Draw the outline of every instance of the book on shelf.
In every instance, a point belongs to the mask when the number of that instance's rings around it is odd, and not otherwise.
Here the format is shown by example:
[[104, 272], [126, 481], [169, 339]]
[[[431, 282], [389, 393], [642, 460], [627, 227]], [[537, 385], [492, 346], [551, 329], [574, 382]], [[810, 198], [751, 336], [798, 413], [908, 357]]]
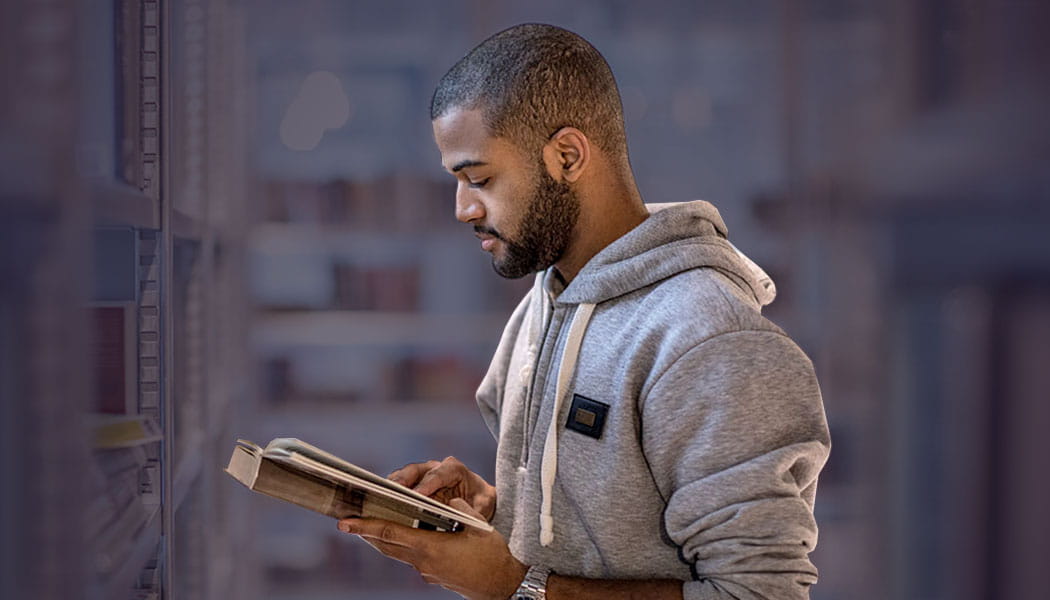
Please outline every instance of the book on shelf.
[[136, 414], [132, 415], [119, 415], [95, 414], [91, 416], [93, 446], [97, 449], [112, 449], [134, 447], [159, 441], [163, 439], [163, 433], [156, 421], [147, 415]]
[[91, 498], [84, 508], [88, 516], [88, 535], [90, 539], [104, 540], [109, 536], [121, 543], [138, 529], [138, 522], [159, 500], [159, 462], [149, 456], [146, 445], [159, 441], [162, 437], [159, 428], [153, 420], [140, 415], [92, 415], [92, 435], [95, 448], [88, 472], [91, 489]]
[[93, 365], [96, 411], [103, 413], [122, 415], [137, 412], [137, 380], [136, 376], [138, 355], [137, 307], [133, 301], [115, 302], [96, 302], [90, 307], [92, 323], [91, 353]]
[[493, 530], [488, 523], [348, 462], [309, 444], [293, 438], [275, 438], [264, 448], [245, 440], [238, 440], [225, 472], [252, 490], [337, 519], [349, 517], [378, 518], [417, 528], [448, 532], [458, 531], [468, 526], [485, 531]]

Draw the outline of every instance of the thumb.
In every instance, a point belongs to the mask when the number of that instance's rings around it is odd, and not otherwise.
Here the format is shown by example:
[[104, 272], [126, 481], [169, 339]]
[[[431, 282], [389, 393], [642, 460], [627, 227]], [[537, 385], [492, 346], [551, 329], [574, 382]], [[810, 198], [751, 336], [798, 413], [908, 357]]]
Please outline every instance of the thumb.
[[487, 522], [487, 519], [464, 499], [457, 497], [450, 500], [449, 505], [453, 508], [467, 514], [484, 522]]

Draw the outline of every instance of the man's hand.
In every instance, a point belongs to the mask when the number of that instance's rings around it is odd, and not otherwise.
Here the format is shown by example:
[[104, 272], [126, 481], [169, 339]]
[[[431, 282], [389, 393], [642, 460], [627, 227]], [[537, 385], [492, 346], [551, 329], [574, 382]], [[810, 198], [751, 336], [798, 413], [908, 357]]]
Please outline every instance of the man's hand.
[[[528, 568], [512, 556], [505, 540], [498, 531], [482, 532], [468, 526], [463, 532], [449, 533], [420, 530], [377, 519], [348, 518], [338, 522], [340, 531], [357, 535], [385, 555], [413, 566], [427, 583], [440, 585], [470, 600], [505, 600], [517, 589]], [[480, 514], [461, 498], [453, 498], [449, 504], [454, 508], [480, 518]]]
[[390, 474], [388, 478], [402, 485], [412, 488], [419, 493], [450, 505], [453, 498], [463, 499], [486, 521], [491, 521], [496, 507], [496, 492], [495, 487], [486, 482], [482, 477], [471, 471], [461, 462], [452, 456], [440, 462], [434, 460], [423, 463], [416, 463], [407, 465]]

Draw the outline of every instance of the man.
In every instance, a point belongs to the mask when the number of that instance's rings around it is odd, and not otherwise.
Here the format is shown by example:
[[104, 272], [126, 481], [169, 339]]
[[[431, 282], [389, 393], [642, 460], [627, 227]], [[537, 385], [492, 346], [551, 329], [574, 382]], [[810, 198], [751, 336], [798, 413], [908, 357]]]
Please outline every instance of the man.
[[495, 487], [453, 458], [406, 466], [390, 477], [492, 522], [495, 532], [438, 533], [358, 518], [340, 521], [341, 530], [359, 535], [385, 554], [415, 566], [426, 579], [473, 599], [540, 598], [805, 599], [817, 573], [807, 557], [817, 540], [812, 510], [817, 478], [830, 444], [818, 386], [809, 360], [759, 309], [773, 299], [772, 282], [726, 241], [726, 229], [715, 208], [701, 201], [650, 211], [643, 203], [630, 172], [620, 99], [611, 70], [598, 52], [576, 34], [547, 25], [521, 25], [492, 36], [459, 61], [441, 80], [430, 106], [434, 133], [445, 168], [457, 178], [456, 217], [473, 227], [499, 275], [515, 278], [538, 272], [534, 287], [512, 314], [476, 399], [498, 443]]

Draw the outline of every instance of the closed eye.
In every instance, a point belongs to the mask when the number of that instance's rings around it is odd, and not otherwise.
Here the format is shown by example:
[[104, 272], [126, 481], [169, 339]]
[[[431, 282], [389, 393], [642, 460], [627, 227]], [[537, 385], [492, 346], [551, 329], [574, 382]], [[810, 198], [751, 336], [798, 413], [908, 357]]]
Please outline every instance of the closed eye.
[[468, 181], [468, 186], [472, 188], [479, 189], [485, 187], [489, 182], [491, 178], [487, 178], [477, 181]]

